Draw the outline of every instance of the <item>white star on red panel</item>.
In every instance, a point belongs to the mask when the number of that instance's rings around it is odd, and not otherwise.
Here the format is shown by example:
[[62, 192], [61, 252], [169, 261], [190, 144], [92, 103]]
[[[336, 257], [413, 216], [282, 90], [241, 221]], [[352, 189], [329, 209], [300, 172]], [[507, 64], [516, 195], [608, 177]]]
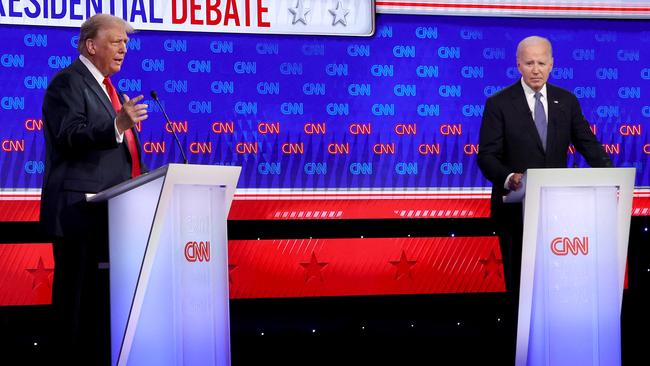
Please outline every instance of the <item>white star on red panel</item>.
[[307, 271], [305, 281], [306, 284], [312, 277], [318, 277], [322, 283], [323, 279], [321, 271], [328, 263], [326, 262], [318, 262], [314, 252], [312, 250], [311, 258], [309, 262], [301, 262], [300, 265]]
[[412, 278], [411, 268], [418, 262], [414, 260], [407, 260], [407, 258], [404, 250], [402, 250], [400, 260], [396, 261], [388, 261], [393, 265], [397, 267], [395, 276], [395, 280], [399, 280], [404, 275], [408, 276], [411, 280]]
[[44, 285], [51, 289], [51, 274], [54, 269], [45, 268], [42, 258], [43, 257], [39, 257], [39, 262], [38, 260], [37, 268], [29, 269], [24, 269], [30, 273], [33, 277], [32, 289], [34, 289], [41, 285]]

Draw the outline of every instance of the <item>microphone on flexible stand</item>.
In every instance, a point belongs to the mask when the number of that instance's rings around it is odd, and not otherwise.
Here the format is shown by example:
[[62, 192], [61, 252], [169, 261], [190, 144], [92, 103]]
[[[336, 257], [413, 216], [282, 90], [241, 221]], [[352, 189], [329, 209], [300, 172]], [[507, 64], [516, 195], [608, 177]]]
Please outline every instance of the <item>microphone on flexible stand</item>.
[[159, 106], [163, 113], [166, 120], [166, 124], [170, 129], [179, 148], [183, 158], [184, 164], [188, 164], [188, 160], [187, 159], [183, 148], [173, 127], [170, 120], [163, 107], [158, 99], [157, 94], [153, 89], [150, 93], [150, 95], [153, 99]]

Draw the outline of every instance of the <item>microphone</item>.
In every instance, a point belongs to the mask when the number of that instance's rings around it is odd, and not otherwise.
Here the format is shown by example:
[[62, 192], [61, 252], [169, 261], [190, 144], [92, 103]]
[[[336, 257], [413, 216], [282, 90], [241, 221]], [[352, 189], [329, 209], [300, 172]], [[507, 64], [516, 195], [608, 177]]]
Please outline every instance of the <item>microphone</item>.
[[188, 164], [188, 161], [184, 152], [183, 147], [180, 142], [171, 122], [163, 107], [158, 99], [156, 91], [152, 90], [151, 89], [150, 95], [153, 99], [158, 105], [162, 111], [166, 120], [166, 124], [170, 129], [173, 135], [181, 153], [183, 158], [184, 164]]

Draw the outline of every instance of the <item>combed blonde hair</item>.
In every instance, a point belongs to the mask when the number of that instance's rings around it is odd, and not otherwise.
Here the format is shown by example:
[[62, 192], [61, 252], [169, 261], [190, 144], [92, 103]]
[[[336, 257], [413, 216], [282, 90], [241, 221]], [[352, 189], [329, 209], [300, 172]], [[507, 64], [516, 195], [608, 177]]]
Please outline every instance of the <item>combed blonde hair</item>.
[[116, 25], [122, 27], [127, 33], [134, 33], [134, 28], [129, 23], [118, 17], [108, 14], [95, 14], [84, 22], [81, 26], [80, 31], [77, 48], [80, 54], [86, 54], [85, 40], [95, 38], [101, 29]]

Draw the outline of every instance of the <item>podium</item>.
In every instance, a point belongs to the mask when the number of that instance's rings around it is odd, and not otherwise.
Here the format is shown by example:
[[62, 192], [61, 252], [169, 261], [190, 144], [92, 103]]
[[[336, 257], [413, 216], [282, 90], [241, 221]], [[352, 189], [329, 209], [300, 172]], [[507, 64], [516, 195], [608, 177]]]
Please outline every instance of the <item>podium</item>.
[[524, 201], [524, 222], [521, 279], [516, 357], [516, 366], [557, 365], [621, 365], [621, 343], [620, 320], [635, 173], [635, 168], [593, 168], [589, 169], [529, 169], [526, 174], [526, 191]]
[[109, 219], [110, 296], [111, 322], [111, 353], [112, 365], [230, 365], [228, 268], [226, 220], [241, 169], [236, 167], [170, 164], [118, 185], [88, 198], [89, 202], [108, 201]]

